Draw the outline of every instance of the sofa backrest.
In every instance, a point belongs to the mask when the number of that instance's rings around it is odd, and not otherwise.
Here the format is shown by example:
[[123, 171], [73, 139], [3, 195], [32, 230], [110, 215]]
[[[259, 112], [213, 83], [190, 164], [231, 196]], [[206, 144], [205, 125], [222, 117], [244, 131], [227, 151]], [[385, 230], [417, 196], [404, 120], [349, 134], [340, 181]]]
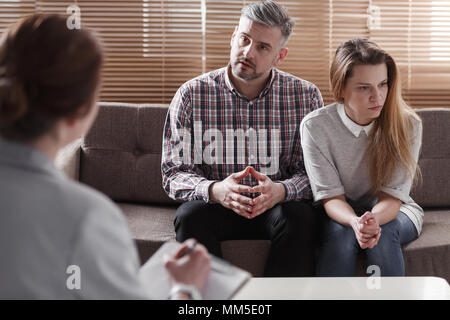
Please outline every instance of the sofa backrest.
[[81, 147], [79, 180], [101, 191], [116, 201], [150, 203], [175, 204], [176, 202], [168, 197], [162, 188], [161, 167], [161, 156], [163, 128], [169, 105], [143, 104], [109, 103], [101, 102], [98, 116], [90, 131], [84, 140]]
[[422, 183], [413, 188], [411, 196], [417, 203], [423, 207], [446, 207], [450, 206], [450, 108], [427, 108], [425, 109], [416, 109], [417, 114], [422, 118], [423, 124], [423, 132], [422, 149], [419, 162], [422, 175]]
[[[92, 128], [84, 140], [81, 148], [80, 163], [80, 181], [92, 186], [117, 201], [170, 204], [177, 203], [166, 195], [162, 187], [161, 172], [161, 153], [163, 128], [169, 105], [112, 103], [102, 102], [100, 106], [99, 114]], [[413, 189], [412, 194], [413, 199], [420, 205], [424, 207], [439, 207], [450, 206], [450, 109], [418, 109], [417, 112], [422, 119], [424, 128], [422, 150], [419, 163], [424, 181]]]

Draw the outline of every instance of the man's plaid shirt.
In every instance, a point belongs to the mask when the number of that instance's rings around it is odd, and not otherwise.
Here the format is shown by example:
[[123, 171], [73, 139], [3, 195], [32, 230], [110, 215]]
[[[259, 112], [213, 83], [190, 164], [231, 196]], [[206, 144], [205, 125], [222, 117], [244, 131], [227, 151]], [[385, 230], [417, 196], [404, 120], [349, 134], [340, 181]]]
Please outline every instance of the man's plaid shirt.
[[[300, 135], [300, 124], [305, 115], [323, 105], [321, 93], [316, 86], [311, 83], [276, 69], [272, 69], [271, 80], [258, 97], [250, 101], [235, 90], [228, 76], [228, 66], [202, 75], [183, 84], [176, 93], [170, 105], [164, 129], [162, 160], [162, 169], [163, 187], [171, 198], [184, 201], [197, 200], [209, 201], [209, 187], [213, 182], [223, 180], [231, 174], [244, 170], [246, 166], [251, 165], [259, 172], [267, 174], [273, 181], [282, 183], [287, 191], [285, 201], [293, 200], [312, 199], [312, 194], [304, 166]], [[252, 186], [257, 185], [257, 180], [249, 175], [239, 183]]]

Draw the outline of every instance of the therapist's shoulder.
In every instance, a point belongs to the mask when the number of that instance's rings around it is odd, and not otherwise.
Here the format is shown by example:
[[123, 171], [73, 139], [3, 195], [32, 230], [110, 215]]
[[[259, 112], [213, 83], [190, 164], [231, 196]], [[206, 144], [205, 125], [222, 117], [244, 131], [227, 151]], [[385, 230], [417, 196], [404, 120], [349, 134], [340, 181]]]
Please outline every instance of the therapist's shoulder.
[[84, 219], [88, 217], [88, 215], [95, 215], [100, 218], [101, 217], [105, 219], [104, 223], [111, 222], [122, 223], [125, 221], [118, 206], [109, 198], [104, 194], [88, 186], [65, 177], [59, 181], [56, 193], [59, 204], [71, 218], [75, 220]]
[[[136, 248], [125, 217], [118, 207], [105, 195], [85, 185], [70, 180], [63, 182], [62, 198], [72, 196], [72, 201], [66, 198], [64, 202], [72, 219], [78, 220], [71, 230], [72, 234], [65, 265], [77, 265], [81, 270], [84, 283], [79, 291], [71, 291], [77, 298], [88, 299], [148, 299], [147, 294], [138, 276], [140, 262]], [[79, 202], [79, 206], [75, 206], [75, 202]]]

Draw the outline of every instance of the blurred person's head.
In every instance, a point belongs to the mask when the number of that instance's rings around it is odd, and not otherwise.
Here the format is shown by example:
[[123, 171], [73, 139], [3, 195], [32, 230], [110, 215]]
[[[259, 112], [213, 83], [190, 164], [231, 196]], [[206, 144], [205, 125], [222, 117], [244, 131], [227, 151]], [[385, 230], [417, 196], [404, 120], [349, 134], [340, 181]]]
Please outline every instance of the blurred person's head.
[[65, 16], [37, 14], [19, 21], [6, 31], [0, 43], [0, 136], [5, 139], [25, 143], [31, 143], [47, 135], [59, 136], [60, 131], [64, 131], [63, 143], [67, 143], [86, 133], [95, 118], [97, 111], [96, 100], [100, 85], [100, 74], [103, 58], [102, 49], [94, 36], [86, 28], [68, 30]]
[[374, 43], [366, 39], [357, 38], [344, 42], [337, 49], [330, 70], [330, 80], [333, 94], [336, 101], [344, 104], [346, 114], [357, 124], [364, 125], [374, 122], [374, 126], [369, 137], [369, 142], [367, 150], [374, 194], [378, 192], [383, 184], [387, 184], [399, 165], [406, 167], [411, 175], [414, 176], [416, 164], [411, 152], [411, 134], [414, 134], [411, 119], [415, 118], [421, 120], [402, 98], [400, 75], [398, 68], [393, 57]]
[[236, 27], [231, 39], [230, 65], [234, 76], [244, 80], [254, 80], [268, 76], [272, 68], [279, 65], [287, 55], [287, 49], [285, 46], [292, 32], [294, 25], [293, 19], [289, 17], [287, 10], [281, 5], [273, 1], [253, 2], [242, 9], [239, 25]]

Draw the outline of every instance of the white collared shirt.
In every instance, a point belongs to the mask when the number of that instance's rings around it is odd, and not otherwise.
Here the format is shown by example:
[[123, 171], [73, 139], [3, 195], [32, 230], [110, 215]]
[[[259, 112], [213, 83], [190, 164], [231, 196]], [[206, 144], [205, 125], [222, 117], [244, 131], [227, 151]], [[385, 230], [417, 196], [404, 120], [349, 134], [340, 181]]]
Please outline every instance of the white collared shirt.
[[374, 124], [373, 120], [370, 124], [363, 126], [358, 124], [349, 118], [345, 111], [345, 108], [343, 104], [337, 104], [337, 111], [341, 119], [344, 124], [352, 133], [355, 137], [359, 137], [361, 131], [365, 131], [366, 135], [368, 136]]
[[[368, 134], [373, 126], [373, 122], [365, 127], [354, 123], [345, 113], [344, 105], [337, 103], [326, 106], [310, 112], [301, 123], [301, 141], [305, 166], [315, 201], [331, 198], [340, 195], [344, 195], [347, 201], [357, 214], [362, 214], [366, 211], [370, 211], [378, 200], [372, 193], [371, 179], [367, 165], [367, 157], [366, 150], [369, 137]], [[393, 175], [391, 181], [383, 185], [380, 190], [402, 201], [400, 210], [408, 216], [414, 224], [420, 235], [423, 221], [423, 210], [411, 199], [410, 194], [412, 180], [405, 168], [399, 167]], [[417, 161], [421, 144], [422, 126], [420, 121], [412, 119], [414, 132], [412, 150], [413, 158]], [[367, 134], [360, 134], [363, 130]]]

